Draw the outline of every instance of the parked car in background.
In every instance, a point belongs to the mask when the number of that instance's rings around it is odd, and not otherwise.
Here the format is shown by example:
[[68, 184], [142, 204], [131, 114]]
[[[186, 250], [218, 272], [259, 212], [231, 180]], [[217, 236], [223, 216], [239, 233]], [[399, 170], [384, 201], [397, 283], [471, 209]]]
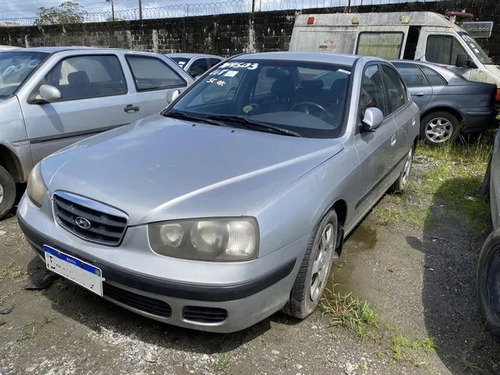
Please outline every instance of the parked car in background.
[[127, 124], [149, 115], [160, 112], [167, 104], [166, 95], [177, 90], [183, 90], [194, 81], [190, 76], [170, 60], [159, 54], [125, 50], [76, 47], [45, 47], [20, 49], [0, 53], [0, 185], [0, 218], [6, 215], [12, 207], [16, 194], [15, 182], [25, 182], [33, 165], [49, 154], [87, 136]]
[[[197, 82], [162, 113], [83, 141], [45, 159], [34, 168], [18, 210], [18, 221], [29, 242], [51, 270], [129, 310], [166, 323], [205, 331], [230, 332], [245, 329], [281, 309], [294, 317], [303, 319], [313, 312], [321, 297], [329, 276], [332, 261], [340, 255], [343, 239], [390, 188], [399, 191], [406, 187], [419, 128], [419, 113], [397, 71], [388, 62], [375, 58], [312, 53], [285, 53], [241, 54], [223, 63]], [[319, 78], [330, 72], [337, 72], [337, 79], [327, 88]]]
[[486, 187], [489, 187], [489, 194], [493, 231], [486, 240], [481, 250], [479, 258], [477, 273], [477, 283], [480, 307], [480, 310], [490, 332], [500, 340], [500, 132], [497, 131], [491, 156], [485, 178]]
[[217, 65], [220, 62], [226, 58], [224, 58], [219, 56], [207, 54], [183, 53], [170, 53], [165, 55], [176, 62], [180, 67], [186, 71], [195, 78], [200, 76], [213, 66]]
[[13, 46], [7, 45], [0, 45], [0, 51], [6, 51], [10, 50], [21, 49], [22, 47]]
[[476, 132], [494, 127], [497, 112], [495, 105], [496, 88], [494, 84], [470, 81], [444, 67], [430, 63], [414, 61], [395, 60], [391, 61], [398, 70], [408, 87], [413, 99], [421, 111], [421, 121], [420, 138], [432, 145], [436, 145], [453, 141], [460, 132], [465, 133]]

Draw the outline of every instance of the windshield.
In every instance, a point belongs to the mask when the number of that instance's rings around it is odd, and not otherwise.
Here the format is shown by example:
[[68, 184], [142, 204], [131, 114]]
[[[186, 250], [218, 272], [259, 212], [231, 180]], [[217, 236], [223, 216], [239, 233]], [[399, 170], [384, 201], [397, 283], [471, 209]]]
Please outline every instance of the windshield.
[[185, 118], [214, 119], [224, 126], [240, 127], [258, 131], [267, 131], [281, 134], [315, 138], [334, 138], [341, 135], [347, 100], [347, 91], [350, 75], [350, 67], [331, 64], [282, 60], [246, 60], [242, 57], [222, 64], [203, 78], [172, 107], [164, 115], [178, 117], [182, 114]]
[[35, 68], [45, 59], [48, 54], [37, 52], [21, 52], [18, 51], [14, 52], [0, 52], [0, 98], [4, 98], [13, 95]]
[[469, 47], [470, 49], [480, 62], [484, 64], [491, 64], [493, 63], [491, 59], [483, 50], [479, 45], [476, 40], [471, 37], [466, 33], [464, 32], [460, 32], [459, 34]]

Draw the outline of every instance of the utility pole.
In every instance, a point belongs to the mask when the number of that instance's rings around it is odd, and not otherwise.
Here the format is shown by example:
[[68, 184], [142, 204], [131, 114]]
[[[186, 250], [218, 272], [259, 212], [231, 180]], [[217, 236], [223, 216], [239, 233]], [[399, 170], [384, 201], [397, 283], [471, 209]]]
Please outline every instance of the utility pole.
[[112, 22], [115, 22], [115, 18], [114, 5], [114, 0], [105, 0], [105, 1], [110, 3], [111, 5], [112, 18]]
[[252, 0], [251, 13], [254, 13], [255, 9], [255, 0]]
[[141, 20], [143, 19], [142, 14], [142, 0], [139, 0], [139, 19]]

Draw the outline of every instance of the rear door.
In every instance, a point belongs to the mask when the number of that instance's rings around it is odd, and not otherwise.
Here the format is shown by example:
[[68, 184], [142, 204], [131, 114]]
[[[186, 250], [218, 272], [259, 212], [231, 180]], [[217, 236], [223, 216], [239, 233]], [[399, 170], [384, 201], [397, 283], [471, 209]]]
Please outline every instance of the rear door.
[[425, 111], [432, 97], [433, 92], [432, 87], [420, 69], [415, 64], [405, 63], [399, 63], [393, 62], [394, 66], [396, 67], [407, 86], [411, 95], [413, 101], [418, 105], [421, 112]]
[[[78, 140], [96, 133], [129, 123], [137, 119], [137, 113], [124, 111], [127, 105], [135, 105], [129, 101], [128, 88], [123, 68], [117, 55], [112, 53], [101, 54], [92, 52], [67, 54], [59, 59], [53, 61], [52, 65], [39, 81], [28, 97], [20, 100], [32, 153], [33, 163], [37, 162], [49, 154]], [[48, 84], [57, 88], [61, 93], [61, 99], [55, 102], [47, 103], [36, 103], [35, 98], [41, 84]]]

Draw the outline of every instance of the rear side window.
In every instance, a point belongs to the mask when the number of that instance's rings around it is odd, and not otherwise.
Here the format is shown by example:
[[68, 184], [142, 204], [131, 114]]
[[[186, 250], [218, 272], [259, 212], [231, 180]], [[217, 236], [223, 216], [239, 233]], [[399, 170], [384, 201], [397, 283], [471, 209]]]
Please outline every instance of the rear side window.
[[447, 82], [444, 78], [431, 68], [425, 67], [422, 66], [422, 70], [424, 73], [431, 86], [442, 86], [447, 84]]
[[360, 32], [356, 51], [356, 55], [375, 56], [388, 59], [399, 59], [401, 50], [404, 33], [399, 32]]
[[53, 86], [59, 89], [63, 100], [71, 100], [91, 98], [124, 94], [127, 93], [127, 88], [126, 83], [122, 69], [117, 57], [113, 55], [96, 55], [92, 56], [76, 56], [67, 58], [59, 62], [45, 77], [45, 83]]
[[127, 55], [126, 58], [133, 75], [137, 91], [146, 91], [164, 89], [186, 86], [186, 82], [169, 66], [161, 60], [153, 57], [143, 56], [135, 56]]
[[427, 39], [426, 53], [425, 57], [426, 61], [447, 65], [456, 65], [457, 57], [460, 54], [467, 54], [463, 48], [460, 44], [457, 39], [452, 36], [448, 35], [430, 35]]
[[382, 65], [382, 69], [386, 87], [388, 100], [389, 110], [391, 113], [402, 107], [407, 101], [407, 97], [406, 90], [402, 81], [398, 73], [391, 67], [386, 65]]
[[425, 77], [420, 69], [416, 66], [412, 64], [394, 64], [401, 76], [404, 81], [408, 87], [420, 87], [429, 85]]
[[189, 69], [189, 73], [193, 76], [196, 77], [202, 74], [208, 70], [208, 66], [207, 61], [205, 58], [199, 58], [201, 59], [196, 59], [191, 65]]

